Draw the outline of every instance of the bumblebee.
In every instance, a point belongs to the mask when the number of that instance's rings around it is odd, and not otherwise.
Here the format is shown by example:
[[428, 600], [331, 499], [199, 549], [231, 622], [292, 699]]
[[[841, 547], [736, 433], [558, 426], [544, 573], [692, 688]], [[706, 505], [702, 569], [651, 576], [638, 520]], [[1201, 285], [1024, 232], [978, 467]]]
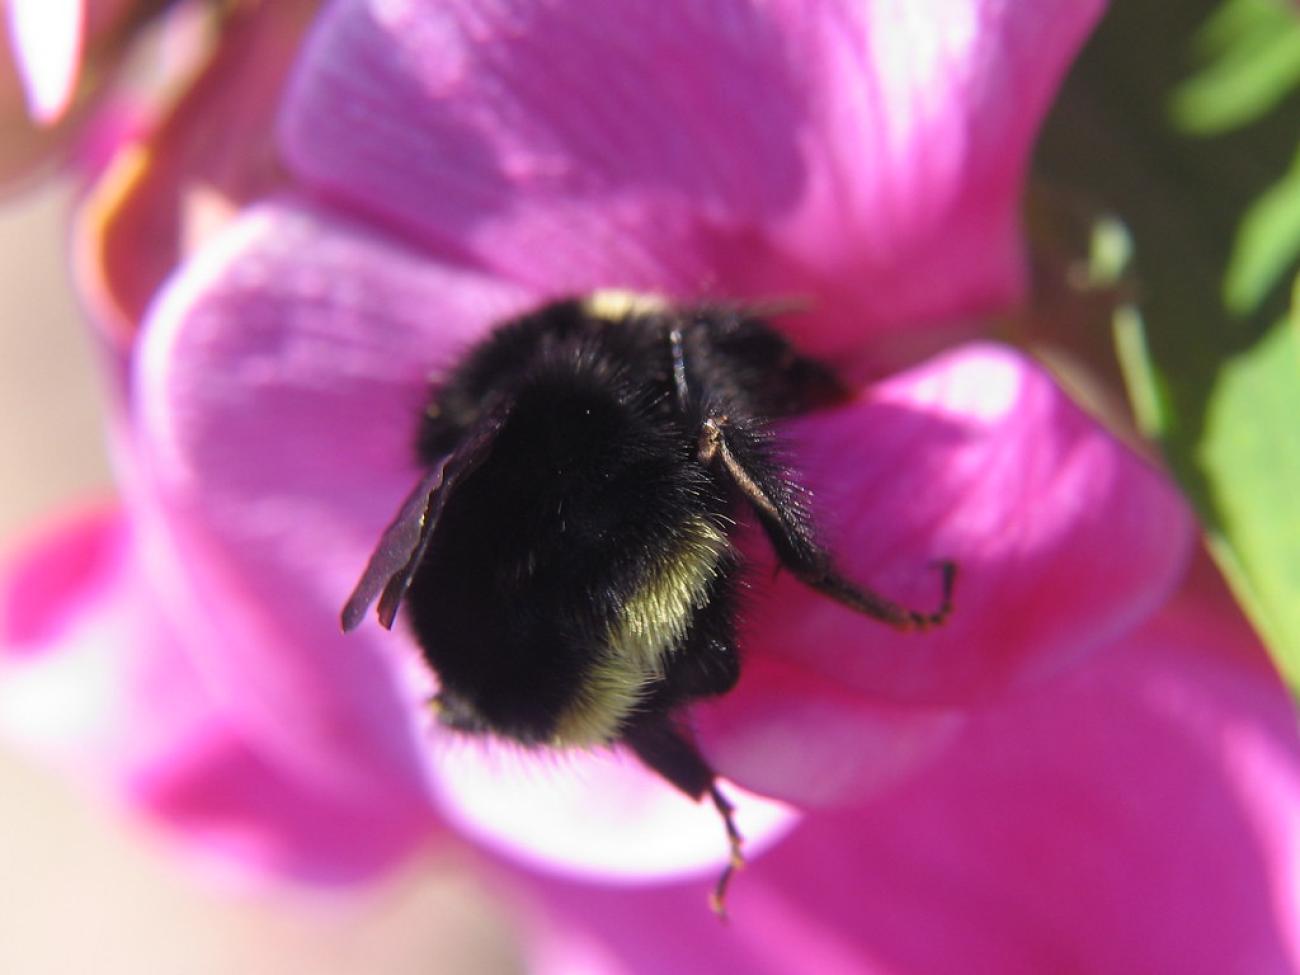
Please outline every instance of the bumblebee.
[[750, 508], [785, 570], [834, 600], [900, 630], [919, 630], [941, 623], [950, 613], [956, 566], [940, 562], [942, 593], [937, 610], [908, 609], [843, 577], [814, 529], [809, 497], [781, 463], [770, 421], [841, 402], [847, 391], [828, 366], [800, 354], [764, 318], [743, 307], [718, 304], [679, 306], [650, 296], [602, 292], [552, 303], [498, 326], [435, 386], [419, 430], [417, 454], [425, 473], [384, 532], [341, 616], [344, 631], [355, 629], [377, 598], [380, 624], [391, 628], [400, 606], [440, 687], [433, 704], [439, 722], [458, 731], [499, 736], [528, 746], [571, 748], [623, 744], [659, 775], [697, 801], [709, 798], [724, 822], [732, 856], [713, 893], [720, 912], [730, 876], [743, 860], [733, 809], [680, 715], [684, 704], [732, 690], [741, 672], [735, 632], [744, 566], [734, 543], [739, 507]]

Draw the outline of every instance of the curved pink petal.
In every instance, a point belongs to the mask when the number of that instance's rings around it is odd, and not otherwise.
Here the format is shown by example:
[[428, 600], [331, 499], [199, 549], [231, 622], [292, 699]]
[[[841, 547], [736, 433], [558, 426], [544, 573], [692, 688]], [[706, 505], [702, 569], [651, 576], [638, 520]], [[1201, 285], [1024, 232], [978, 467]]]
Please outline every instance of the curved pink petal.
[[1019, 3], [1002, 0], [797, 0], [762, 5], [749, 2], [511, 3], [345, 0], [328, 9], [307, 47], [281, 123], [285, 154], [296, 175], [333, 200], [412, 234], [444, 254], [462, 254], [545, 293], [581, 291], [612, 283], [673, 293], [808, 299], [813, 313], [794, 325], [809, 348], [852, 347], [879, 328], [985, 310], [1014, 296], [1022, 282], [1016, 215], [1021, 173], [1038, 122], [1067, 62], [1102, 8], [1100, 1]]
[[1300, 814], [1300, 749], [1291, 702], [1244, 624], [1186, 604], [1119, 642], [1064, 679], [974, 719], [959, 743], [916, 780], [864, 806], [807, 815], [796, 832], [738, 876], [730, 896], [730, 925], [718, 926], [701, 908], [704, 884], [600, 892], [575, 882], [537, 885], [537, 901], [573, 926], [567, 942], [556, 934], [539, 944], [539, 965], [567, 946], [589, 960], [592, 972], [743, 971], [763, 975], [794, 972], [1036, 975], [1043, 972], [1290, 973], [1300, 966], [1300, 844], [1293, 825]]
[[327, 882], [358, 879], [390, 865], [432, 834], [437, 825], [426, 805], [401, 802], [391, 791], [383, 794], [340, 793], [284, 767], [253, 746], [216, 707], [186, 658], [186, 628], [203, 626], [203, 619], [177, 620], [151, 579], [151, 572], [176, 570], [149, 563], [157, 555], [118, 511], [104, 507], [70, 518], [32, 541], [6, 567], [0, 586], [0, 732], [9, 741], [45, 757], [111, 800], [147, 814], [210, 866], [247, 878], [270, 874]]
[[338, 612], [384, 526], [418, 477], [411, 446], [430, 371], [491, 321], [522, 306], [522, 296], [479, 275], [440, 268], [392, 241], [291, 204], [252, 209], [188, 264], [146, 321], [136, 363], [136, 426], [144, 480], [151, 485], [159, 535], [189, 572], [174, 599], [222, 609], [194, 659], [228, 708], [287, 761], [365, 790], [389, 782], [424, 791], [428, 681], [416, 659], [398, 636], [371, 625], [345, 638]]
[[[556, 873], [643, 884], [667, 877], [700, 876], [715, 882], [730, 854], [722, 820], [708, 801], [695, 803], [626, 753], [610, 751], [537, 755], [503, 744], [485, 746], [467, 742], [443, 742], [435, 749], [436, 785], [441, 810], [464, 834], [529, 865]], [[737, 821], [743, 823], [746, 855], [757, 856], [785, 836], [798, 820], [798, 813], [783, 805], [725, 784], [723, 790], [735, 805]]]
[[795, 465], [812, 491], [823, 533], [845, 574], [911, 607], [932, 608], [940, 601], [938, 559], [953, 559], [958, 567], [954, 609], [945, 625], [925, 633], [902, 633], [855, 614], [783, 575], [752, 609], [747, 639], [755, 654], [771, 654], [886, 699], [925, 704], [967, 703], [1040, 675], [1119, 634], [1159, 606], [1181, 579], [1190, 550], [1194, 529], [1188, 508], [1167, 478], [1109, 434], [1065, 395], [1043, 368], [1009, 347], [964, 345], [865, 390], [851, 405], [789, 422], [783, 431], [795, 447]]
[[1184, 572], [1193, 536], [1192, 517], [1171, 483], [1075, 407], [1042, 369], [1010, 349], [972, 344], [867, 389], [848, 407], [793, 421], [785, 428], [826, 537], [846, 575], [910, 606], [933, 607], [940, 596], [935, 560], [951, 557], [959, 566], [953, 612], [945, 625], [927, 633], [902, 633], [843, 608], [788, 576], [776, 573], [765, 543], [755, 543], [754, 599], [743, 626], [746, 676], [737, 692], [696, 709], [703, 738], [714, 764], [746, 787], [804, 805], [841, 804], [877, 791], [943, 748], [961, 721], [952, 710], [1026, 687], [1128, 629], [1163, 603]]
[[[760, 794], [779, 798], [805, 809], [831, 807], [865, 800], [916, 773], [951, 745], [968, 718], [962, 708], [893, 703], [816, 672], [801, 661], [765, 655], [748, 646], [741, 687], [725, 698], [697, 705], [692, 714], [700, 742], [713, 764], [732, 780]], [[751, 825], [742, 817], [738, 820], [748, 837]]]

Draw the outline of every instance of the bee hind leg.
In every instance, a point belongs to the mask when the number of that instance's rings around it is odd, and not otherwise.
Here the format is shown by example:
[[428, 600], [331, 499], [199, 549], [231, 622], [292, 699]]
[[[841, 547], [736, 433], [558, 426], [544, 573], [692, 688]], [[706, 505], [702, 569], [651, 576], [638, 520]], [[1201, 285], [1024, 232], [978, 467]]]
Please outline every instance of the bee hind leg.
[[953, 561], [943, 560], [934, 563], [941, 576], [941, 600], [935, 610], [918, 610], [904, 606], [846, 578], [837, 571], [830, 553], [818, 541], [805, 492], [789, 481], [784, 471], [772, 460], [761, 433], [716, 414], [704, 419], [699, 435], [698, 456], [702, 463], [717, 467], [749, 503], [774, 548], [781, 565], [790, 570], [800, 581], [846, 606], [900, 630], [924, 630], [944, 623], [952, 610], [957, 568]]
[[723, 795], [718, 786], [718, 776], [699, 752], [687, 733], [674, 725], [667, 717], [639, 722], [625, 732], [621, 740], [630, 747], [643, 763], [691, 798], [701, 802], [707, 795], [722, 818], [728, 840], [730, 856], [710, 895], [710, 905], [719, 917], [726, 917], [725, 900], [732, 876], [744, 863], [742, 848], [743, 838], [735, 824], [733, 804]]

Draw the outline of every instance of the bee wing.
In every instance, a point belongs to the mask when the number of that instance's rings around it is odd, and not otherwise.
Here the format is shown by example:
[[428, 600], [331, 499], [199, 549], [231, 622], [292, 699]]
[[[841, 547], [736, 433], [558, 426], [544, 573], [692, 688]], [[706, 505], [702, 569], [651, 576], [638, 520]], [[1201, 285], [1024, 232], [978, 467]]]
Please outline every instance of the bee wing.
[[495, 413], [481, 421], [464, 443], [425, 475], [404, 501], [397, 515], [383, 533], [359, 581], [342, 609], [341, 621], [344, 632], [353, 630], [361, 623], [368, 608], [378, 598], [377, 614], [381, 625], [390, 629], [402, 600], [423, 557], [450, 492], [458, 481], [478, 467], [487, 456], [492, 442], [505, 417]]
[[360, 624], [368, 608], [393, 579], [413, 571], [412, 559], [422, 547], [421, 542], [427, 535], [425, 529], [432, 497], [441, 489], [445, 462], [427, 473], [403, 503], [392, 523], [385, 529], [361, 577], [342, 610], [341, 619], [343, 631], [351, 631]]

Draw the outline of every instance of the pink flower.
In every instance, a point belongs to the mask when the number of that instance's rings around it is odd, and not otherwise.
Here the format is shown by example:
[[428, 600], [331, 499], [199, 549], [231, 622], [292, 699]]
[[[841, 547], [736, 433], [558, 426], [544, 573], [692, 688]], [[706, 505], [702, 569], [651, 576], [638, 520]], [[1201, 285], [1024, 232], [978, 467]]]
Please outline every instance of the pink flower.
[[[1042, 369], [1012, 349], [969, 343], [871, 384], [909, 339], [1010, 302], [1023, 284], [1014, 212], [1033, 129], [1097, 5], [993, 2], [527, 4], [337, 2], [321, 17], [298, 65], [280, 121], [289, 177], [279, 195], [241, 214], [172, 278], [132, 345], [123, 513], [93, 515], [33, 549], [9, 581], [4, 717], [16, 735], [116, 790], [228, 862], [315, 879], [362, 877], [451, 826], [505, 863], [542, 867], [508, 874], [563, 924], [538, 941], [539, 963], [569, 972], [580, 957], [598, 970], [909, 971], [1123, 969], [1187, 970], [1188, 937], [1209, 971], [1286, 965], [1292, 933], [1266, 911], [1292, 862], [1278, 818], [1294, 808], [1297, 752], [1280, 687], [1240, 632], [1184, 623], [1193, 607], [1155, 617], [1184, 570], [1192, 531], [1186, 510], [1165, 480], [1071, 404]], [[933, 596], [932, 558], [954, 557], [963, 570], [953, 620], [933, 636], [899, 636], [759, 570], [741, 687], [695, 714], [710, 761], [746, 794], [739, 815], [753, 863], [735, 889], [732, 932], [707, 915], [703, 893], [725, 851], [716, 818], [628, 760], [597, 754], [545, 761], [450, 739], [424, 719], [430, 680], [405, 637], [368, 626], [344, 638], [336, 614], [384, 524], [419, 474], [409, 449], [429, 379], [495, 322], [556, 294], [615, 285], [735, 298], [800, 297], [809, 309], [787, 323], [802, 347], [832, 355], [863, 384], [848, 406], [790, 423], [785, 432], [847, 573], [911, 603]], [[74, 705], [42, 728], [22, 707], [70, 692], [98, 673], [97, 714]]]

